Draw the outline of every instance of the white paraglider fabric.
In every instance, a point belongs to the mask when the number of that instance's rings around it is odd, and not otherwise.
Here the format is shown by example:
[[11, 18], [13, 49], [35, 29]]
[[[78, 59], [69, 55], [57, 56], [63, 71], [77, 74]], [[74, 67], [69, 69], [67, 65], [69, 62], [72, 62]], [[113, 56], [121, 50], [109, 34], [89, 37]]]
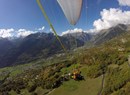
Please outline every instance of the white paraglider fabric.
[[70, 24], [75, 25], [79, 19], [80, 17], [82, 6], [82, 0], [57, 0], [65, 15], [67, 19], [70, 23]]

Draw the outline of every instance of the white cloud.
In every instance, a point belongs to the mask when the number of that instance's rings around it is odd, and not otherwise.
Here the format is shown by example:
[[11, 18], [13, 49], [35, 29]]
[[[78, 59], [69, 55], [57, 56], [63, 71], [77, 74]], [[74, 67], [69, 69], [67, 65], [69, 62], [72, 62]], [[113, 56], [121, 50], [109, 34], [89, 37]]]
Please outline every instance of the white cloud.
[[119, 9], [113, 8], [108, 9], [110, 10], [104, 9], [103, 8], [103, 12], [102, 10], [100, 14], [101, 14], [101, 18], [97, 20], [94, 21], [93, 26], [94, 26], [96, 30], [108, 29], [109, 28], [117, 25], [118, 24], [130, 24], [130, 11], [123, 11]]
[[90, 29], [86, 31], [83, 32], [87, 33], [94, 34], [100, 31], [96, 30], [97, 29]]
[[124, 6], [130, 6], [130, 0], [118, 0], [119, 4], [119, 5]]
[[0, 29], [0, 37], [1, 37], [5, 38], [14, 36], [13, 33], [14, 33], [14, 29], [10, 28], [12, 29]]
[[72, 30], [68, 30], [64, 32], [63, 31], [61, 35], [63, 35], [71, 33], [83, 32], [83, 30], [81, 29], [76, 28]]
[[33, 33], [34, 33], [36, 32], [24, 29], [19, 29], [16, 34], [17, 37], [25, 37]]
[[25, 37], [33, 33], [37, 33], [34, 31], [32, 31], [24, 29], [15, 30], [12, 28], [10, 29], [0, 29], [0, 37], [5, 38], [18, 37]]
[[37, 30], [42, 31], [45, 29], [45, 26], [42, 27]]

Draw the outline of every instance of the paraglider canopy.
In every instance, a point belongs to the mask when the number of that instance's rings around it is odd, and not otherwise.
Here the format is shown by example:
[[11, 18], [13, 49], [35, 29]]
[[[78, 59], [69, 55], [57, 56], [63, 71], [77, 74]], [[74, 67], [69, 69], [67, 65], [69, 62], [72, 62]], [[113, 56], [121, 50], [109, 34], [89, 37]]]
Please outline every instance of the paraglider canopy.
[[57, 0], [65, 15], [70, 24], [75, 25], [78, 21], [80, 17], [82, 6], [82, 0]]

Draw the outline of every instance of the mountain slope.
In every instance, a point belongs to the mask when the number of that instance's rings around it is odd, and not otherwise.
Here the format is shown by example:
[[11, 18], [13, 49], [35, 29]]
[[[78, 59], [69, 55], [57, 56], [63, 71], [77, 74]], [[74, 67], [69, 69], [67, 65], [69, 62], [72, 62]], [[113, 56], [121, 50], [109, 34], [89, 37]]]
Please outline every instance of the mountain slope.
[[3, 55], [12, 48], [14, 47], [13, 43], [9, 40], [5, 38], [1, 38], [0, 41], [0, 57]]
[[128, 27], [126, 25], [120, 24], [116, 26], [105, 30], [101, 30], [97, 35], [95, 35], [91, 41], [92, 41], [92, 43], [97, 45], [105, 42], [109, 40], [122, 34], [123, 33], [127, 32]]
[[89, 41], [90, 40], [92, 36], [87, 33], [83, 32], [76, 32], [74, 33], [69, 33], [62, 36], [65, 37], [75, 37], [73, 38], [78, 39], [84, 42]]

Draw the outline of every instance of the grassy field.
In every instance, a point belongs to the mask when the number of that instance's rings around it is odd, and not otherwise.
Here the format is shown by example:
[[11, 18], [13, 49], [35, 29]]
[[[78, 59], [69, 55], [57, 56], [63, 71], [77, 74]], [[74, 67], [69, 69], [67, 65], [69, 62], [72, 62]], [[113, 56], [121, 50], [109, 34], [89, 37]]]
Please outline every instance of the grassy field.
[[[20, 95], [33, 95], [33, 93], [37, 93], [37, 95], [43, 95], [51, 91], [49, 90], [41, 88], [43, 87], [39, 87], [34, 91], [36, 92], [29, 93], [27, 89], [25, 89], [21, 90], [21, 91]], [[9, 94], [12, 95], [17, 95], [17, 93], [15, 91], [11, 90]]]
[[99, 77], [95, 79], [87, 79], [84, 81], [79, 82], [77, 81], [72, 80], [68, 82], [66, 82], [60, 87], [54, 90], [50, 95], [97, 95], [100, 89], [101, 81], [101, 79], [103, 78]]
[[84, 70], [88, 68], [86, 67], [82, 68], [82, 74], [85, 78], [85, 80], [81, 81], [77, 81], [71, 80], [67, 82], [64, 82], [63, 85], [58, 88], [57, 88], [48, 95], [97, 95], [100, 90], [102, 78], [102, 76], [98, 77], [99, 78], [92, 79], [86, 78], [88, 77], [84, 74], [86, 74], [86, 70]]

